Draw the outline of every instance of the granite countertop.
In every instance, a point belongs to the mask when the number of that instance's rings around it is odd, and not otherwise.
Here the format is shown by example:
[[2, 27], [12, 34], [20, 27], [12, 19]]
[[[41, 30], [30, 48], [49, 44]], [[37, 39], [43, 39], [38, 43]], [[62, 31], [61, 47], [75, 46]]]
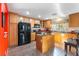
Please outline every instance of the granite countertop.
[[49, 34], [38, 34], [36, 35], [42, 36], [51, 35], [51, 33]]

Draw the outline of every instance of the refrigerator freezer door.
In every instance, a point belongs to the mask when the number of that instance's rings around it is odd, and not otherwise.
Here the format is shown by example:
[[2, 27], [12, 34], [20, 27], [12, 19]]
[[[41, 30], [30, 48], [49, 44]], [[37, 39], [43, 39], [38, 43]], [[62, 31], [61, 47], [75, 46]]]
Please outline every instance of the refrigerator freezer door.
[[19, 46], [24, 44], [25, 42], [25, 38], [24, 33], [20, 33], [18, 43]]

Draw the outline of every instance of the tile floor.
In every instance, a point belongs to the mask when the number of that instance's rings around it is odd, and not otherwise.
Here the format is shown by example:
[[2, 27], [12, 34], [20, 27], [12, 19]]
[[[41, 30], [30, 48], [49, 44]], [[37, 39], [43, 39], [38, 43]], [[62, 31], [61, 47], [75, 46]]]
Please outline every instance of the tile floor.
[[[56, 47], [48, 52], [49, 53], [43, 54], [36, 50], [36, 45], [35, 44], [37, 43], [33, 42], [32, 42], [29, 44], [17, 47], [11, 48], [9, 48], [9, 56], [65, 56], [65, 54], [64, 49], [60, 48], [55, 46]], [[75, 56], [75, 51], [71, 52], [66, 55], [71, 56]]]

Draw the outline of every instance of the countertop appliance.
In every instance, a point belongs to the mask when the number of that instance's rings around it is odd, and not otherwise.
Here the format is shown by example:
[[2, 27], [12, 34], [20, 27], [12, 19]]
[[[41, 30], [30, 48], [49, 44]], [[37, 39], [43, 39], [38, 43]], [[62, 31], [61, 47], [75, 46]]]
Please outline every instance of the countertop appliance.
[[40, 24], [34, 24], [34, 28], [40, 28]]

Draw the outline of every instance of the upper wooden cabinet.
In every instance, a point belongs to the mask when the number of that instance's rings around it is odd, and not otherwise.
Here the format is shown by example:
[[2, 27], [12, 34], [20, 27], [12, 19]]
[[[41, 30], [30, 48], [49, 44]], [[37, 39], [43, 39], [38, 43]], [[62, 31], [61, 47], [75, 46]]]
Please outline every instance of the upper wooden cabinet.
[[77, 13], [69, 15], [69, 27], [79, 27], [79, 13]]
[[35, 20], [35, 24], [40, 24], [40, 20]]
[[30, 19], [31, 28], [34, 27], [35, 21], [34, 19]]
[[49, 28], [49, 30], [52, 26], [52, 24], [51, 20], [48, 20], [44, 21], [43, 25], [44, 23], [44, 28]]
[[25, 18], [27, 17], [23, 18], [23, 21], [27, 23], [30, 23], [30, 18]]
[[11, 13], [9, 13], [10, 23], [18, 23], [19, 16], [15, 14]]
[[32, 26], [33, 28], [35, 24], [40, 24], [40, 20], [30, 19], [31, 28]]
[[52, 28], [52, 21], [50, 20], [41, 20], [40, 23], [42, 28], [50, 28], [48, 29]]

